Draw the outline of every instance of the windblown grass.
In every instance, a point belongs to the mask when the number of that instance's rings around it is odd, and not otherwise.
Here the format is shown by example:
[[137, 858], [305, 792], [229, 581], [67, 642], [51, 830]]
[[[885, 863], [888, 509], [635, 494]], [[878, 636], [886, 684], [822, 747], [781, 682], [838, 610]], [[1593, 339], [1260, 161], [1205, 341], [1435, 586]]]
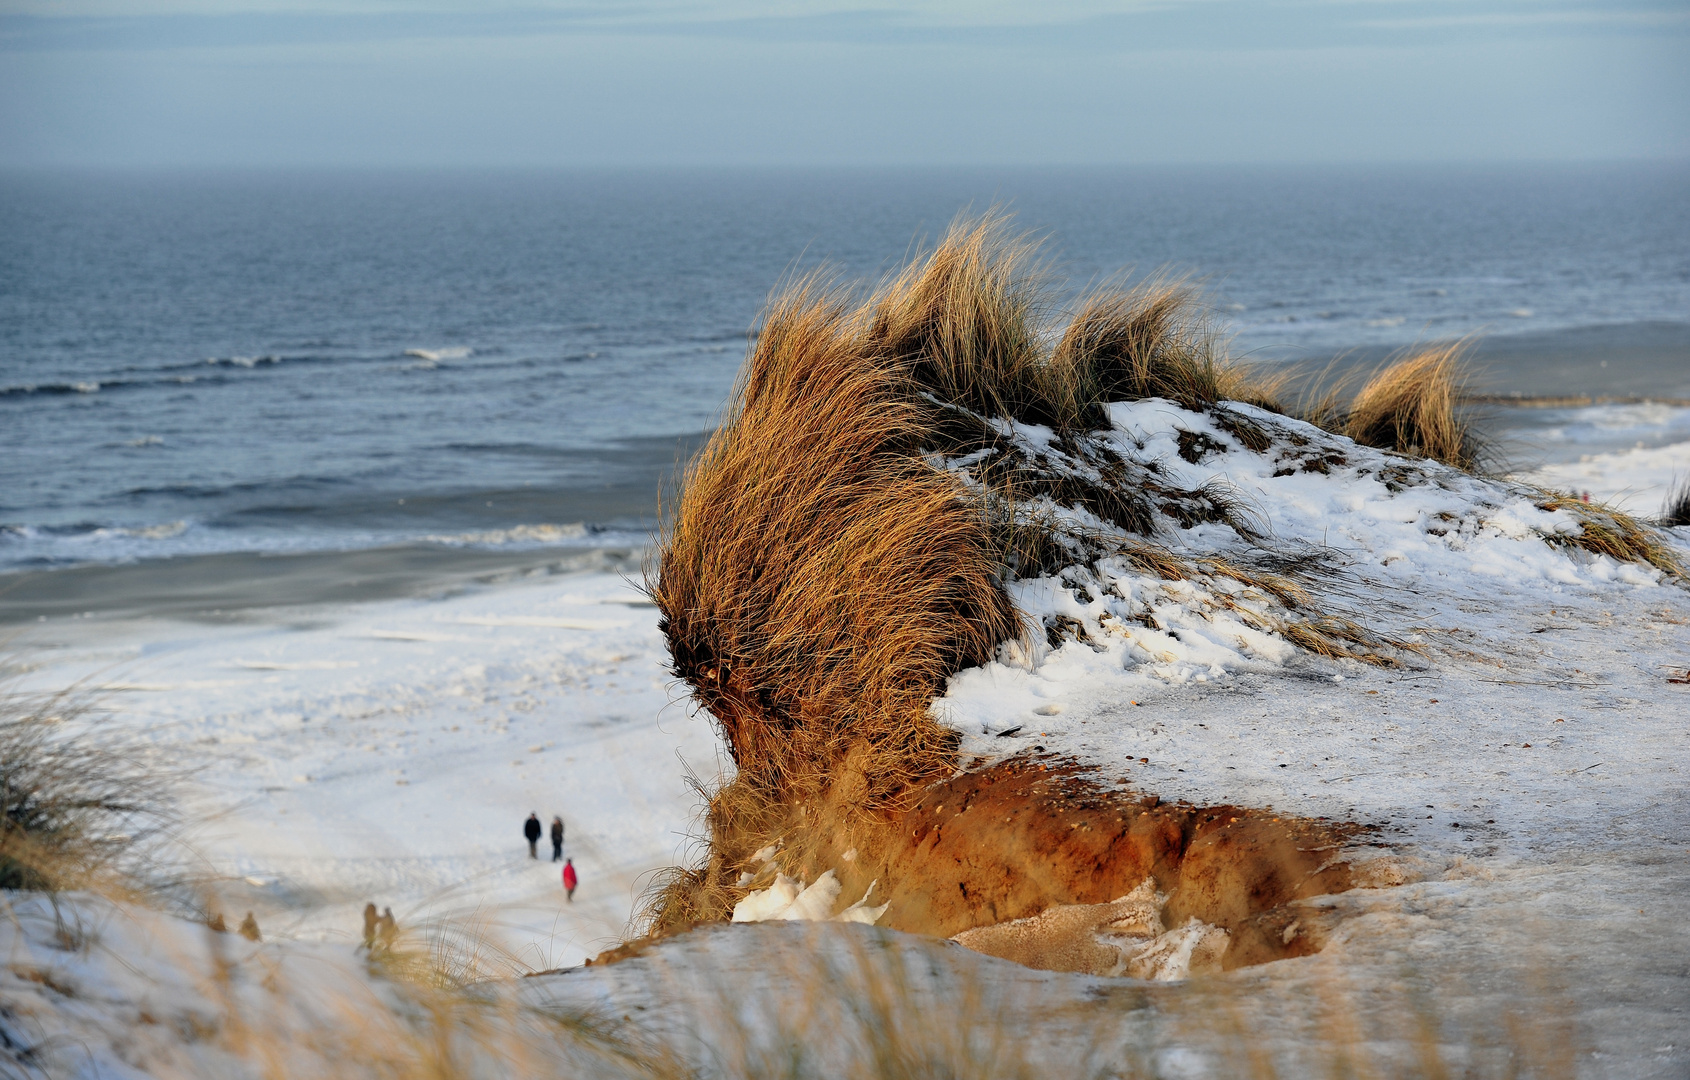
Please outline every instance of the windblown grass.
[[1588, 503], [1572, 495], [1545, 491], [1537, 502], [1539, 508], [1548, 511], [1566, 511], [1578, 520], [1579, 532], [1544, 536], [1547, 542], [1576, 548], [1622, 561], [1650, 565], [1672, 577], [1681, 578], [1690, 577], [1690, 569], [1685, 566], [1673, 547], [1657, 529], [1624, 512], [1600, 502]]
[[[1001, 583], [1120, 553], [1119, 536], [1100, 544], [1047, 522], [1045, 508], [1079, 506], [1119, 532], [1147, 537], [1163, 523], [1224, 522], [1248, 540], [1261, 540], [1266, 526], [1224, 484], [1177, 490], [1091, 436], [1109, 425], [1107, 403], [1156, 396], [1215, 411], [1220, 424], [1254, 447], [1268, 436], [1228, 399], [1276, 407], [1280, 385], [1229, 361], [1195, 290], [1183, 281], [1158, 280], [1132, 290], [1104, 290], [1084, 299], [1062, 333], [1032, 245], [996, 215], [958, 223], [933, 251], [862, 299], [815, 276], [800, 280], [771, 302], [723, 424], [688, 469], [647, 580], [677, 674], [718, 724], [738, 771], [733, 783], [710, 795], [708, 864], [662, 880], [647, 917], [658, 932], [725, 915], [737, 893], [737, 861], [789, 826], [793, 807], [818, 800], [868, 816], [895, 809], [913, 788], [953, 769], [957, 736], [927, 711], [951, 674], [993, 658], [999, 645], [1026, 632]], [[1382, 660], [1390, 646], [1356, 626], [1312, 610], [1309, 594], [1277, 579], [1164, 554], [1162, 577], [1233, 576], [1288, 606], [1284, 624], [1270, 627], [1325, 655]], [[1029, 455], [1004, 433], [1005, 419], [1049, 426], [1057, 437], [1049, 455]], [[944, 462], [971, 454], [980, 462], [971, 473], [948, 468]]]
[[176, 774], [147, 761], [145, 748], [97, 729], [98, 710], [88, 694], [77, 688], [53, 694], [27, 694], [9, 685], [0, 688], [0, 888], [52, 891], [100, 886], [107, 889], [164, 887], [180, 867], [164, 850], [177, 829], [171, 797]]
[[1083, 300], [1054, 352], [1052, 368], [1063, 371], [1083, 395], [1083, 408], [1094, 427], [1105, 423], [1101, 407], [1108, 402], [1163, 397], [1195, 411], [1225, 400], [1242, 401], [1276, 411], [1283, 409], [1279, 397], [1286, 383], [1285, 374], [1263, 374], [1227, 358], [1207, 305], [1188, 280], [1156, 279], [1130, 290], [1106, 289]]
[[[1407, 355], [1379, 369], [1367, 380], [1351, 402], [1339, 429], [1341, 433], [1362, 444], [1427, 457], [1464, 469], [1472, 469], [1478, 462], [1480, 451], [1478, 440], [1460, 405], [1467, 378], [1462, 363], [1466, 343], [1455, 343]], [[1330, 398], [1316, 405], [1311, 422], [1332, 424], [1334, 408]]]
[[1073, 365], [1051, 357], [1040, 341], [1042, 316], [1048, 306], [1033, 243], [1025, 236], [1012, 234], [1004, 217], [989, 213], [973, 224], [958, 222], [925, 261], [914, 262], [875, 293], [857, 316], [862, 323], [856, 349], [887, 364], [920, 390], [983, 415], [1070, 428], [1083, 422], [1083, 373]]
[[866, 804], [884, 803], [911, 784], [946, 768], [956, 737], [926, 716], [927, 706], [954, 670], [989, 659], [998, 642], [1018, 632], [1016, 617], [998, 582], [999, 559], [985, 525], [984, 509], [950, 477], [915, 455], [924, 409], [899, 390], [908, 365], [864, 347], [843, 298], [809, 281], [776, 303], [748, 361], [736, 408], [687, 473], [685, 495], [663, 540], [660, 571], [650, 584], [677, 673], [721, 726], [742, 779], [800, 797], [816, 788], [855, 744], [876, 748], [852, 778]]
[[1676, 484], [1665, 500], [1657, 523], [1664, 527], [1677, 527], [1690, 526], [1690, 477]]

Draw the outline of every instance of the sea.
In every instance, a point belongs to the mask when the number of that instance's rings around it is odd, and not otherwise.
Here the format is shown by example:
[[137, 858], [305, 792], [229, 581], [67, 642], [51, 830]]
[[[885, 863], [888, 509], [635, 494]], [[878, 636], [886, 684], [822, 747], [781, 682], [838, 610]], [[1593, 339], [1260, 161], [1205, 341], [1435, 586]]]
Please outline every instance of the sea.
[[319, 555], [313, 581], [382, 559], [422, 569], [509, 553], [640, 549], [661, 517], [659, 492], [719, 418], [767, 297], [791, 276], [824, 266], [846, 280], [876, 281], [936, 238], [959, 213], [1002, 209], [1042, 241], [1053, 279], [1067, 292], [1159, 274], [1185, 275], [1204, 288], [1235, 353], [1269, 364], [1371, 363], [1419, 343], [1468, 338], [1492, 407], [1488, 433], [1520, 466], [1690, 440], [1690, 164], [1610, 164], [1500, 167], [602, 171], [415, 173], [13, 173], [0, 175], [0, 606], [23, 618], [64, 591], [71, 606], [96, 605], [115, 580], [88, 569], [120, 567], [187, 580], [199, 564], [235, 577], [291, 556]]

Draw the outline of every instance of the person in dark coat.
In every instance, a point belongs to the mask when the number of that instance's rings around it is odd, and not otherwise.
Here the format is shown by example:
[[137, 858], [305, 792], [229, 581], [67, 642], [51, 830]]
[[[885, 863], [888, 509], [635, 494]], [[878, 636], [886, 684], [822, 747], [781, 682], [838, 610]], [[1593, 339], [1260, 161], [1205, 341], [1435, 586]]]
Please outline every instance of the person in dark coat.
[[550, 837], [553, 850], [552, 861], [557, 862], [563, 859], [564, 826], [559, 816], [554, 816], [550, 829]]
[[252, 911], [247, 911], [238, 932], [249, 941], [260, 942], [262, 938], [261, 932]]
[[537, 844], [542, 834], [542, 827], [536, 812], [532, 812], [524, 825], [524, 834], [529, 846], [531, 858], [537, 859]]
[[562, 883], [565, 889], [568, 901], [572, 902], [573, 894], [578, 884], [578, 878], [571, 859], [565, 861], [565, 865], [562, 871]]

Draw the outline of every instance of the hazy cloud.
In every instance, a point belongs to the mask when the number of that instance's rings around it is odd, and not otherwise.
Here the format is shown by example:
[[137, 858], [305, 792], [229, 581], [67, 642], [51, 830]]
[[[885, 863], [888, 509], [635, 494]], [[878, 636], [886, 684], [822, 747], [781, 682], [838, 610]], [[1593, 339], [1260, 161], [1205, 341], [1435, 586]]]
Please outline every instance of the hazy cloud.
[[1635, 0], [1606, 5], [1485, 0], [1458, 5], [1417, 0], [1186, 0], [1174, 3], [1117, 5], [1055, 4], [1032, 10], [934, 3], [897, 8], [801, 4], [776, 5], [675, 3], [421, 9], [346, 3], [337, 8], [200, 11], [161, 8], [145, 14], [41, 14], [34, 5], [0, 16], [0, 50], [21, 51], [213, 48], [548, 35], [651, 35], [759, 41], [1134, 51], [1201, 48], [1262, 49], [1391, 46], [1573, 34], [1634, 34], [1690, 31], [1690, 15], [1681, 4]]
[[905, 6], [745, 0], [491, 5], [313, 1], [312, 6], [231, 7], [242, 0], [130, 0], [0, 1], [0, 165], [287, 165], [878, 164], [1259, 161], [1383, 161], [1690, 156], [1690, 29], [1682, 3], [1624, 0], [1608, 5], [1540, 0], [1203, 0], [1122, 4], [1071, 0], [1044, 5], [928, 0]]

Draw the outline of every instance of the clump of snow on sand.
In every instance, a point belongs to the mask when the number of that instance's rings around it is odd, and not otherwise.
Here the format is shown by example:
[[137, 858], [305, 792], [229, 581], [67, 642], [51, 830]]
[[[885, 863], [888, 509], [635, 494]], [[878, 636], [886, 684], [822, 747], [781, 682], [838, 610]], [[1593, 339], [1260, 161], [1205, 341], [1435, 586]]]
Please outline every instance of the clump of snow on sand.
[[1035, 916], [963, 931], [951, 939], [970, 949], [1044, 970], [1076, 972], [1102, 976], [1125, 976], [1159, 982], [1179, 981], [1195, 975], [1219, 972], [1231, 938], [1227, 931], [1192, 917], [1178, 929], [1166, 930], [1163, 913], [1168, 897], [1158, 891], [1154, 878], [1148, 877], [1128, 894], [1109, 903], [1090, 905], [1056, 905]]
[[878, 882], [871, 882], [861, 899], [835, 914], [834, 912], [842, 887], [832, 869], [819, 876], [815, 882], [807, 886], [800, 880], [777, 872], [774, 882], [767, 888], [753, 891], [738, 902], [733, 910], [731, 921], [739, 923], [779, 920], [851, 922], [874, 925], [890, 905], [870, 906], [868, 900]]

